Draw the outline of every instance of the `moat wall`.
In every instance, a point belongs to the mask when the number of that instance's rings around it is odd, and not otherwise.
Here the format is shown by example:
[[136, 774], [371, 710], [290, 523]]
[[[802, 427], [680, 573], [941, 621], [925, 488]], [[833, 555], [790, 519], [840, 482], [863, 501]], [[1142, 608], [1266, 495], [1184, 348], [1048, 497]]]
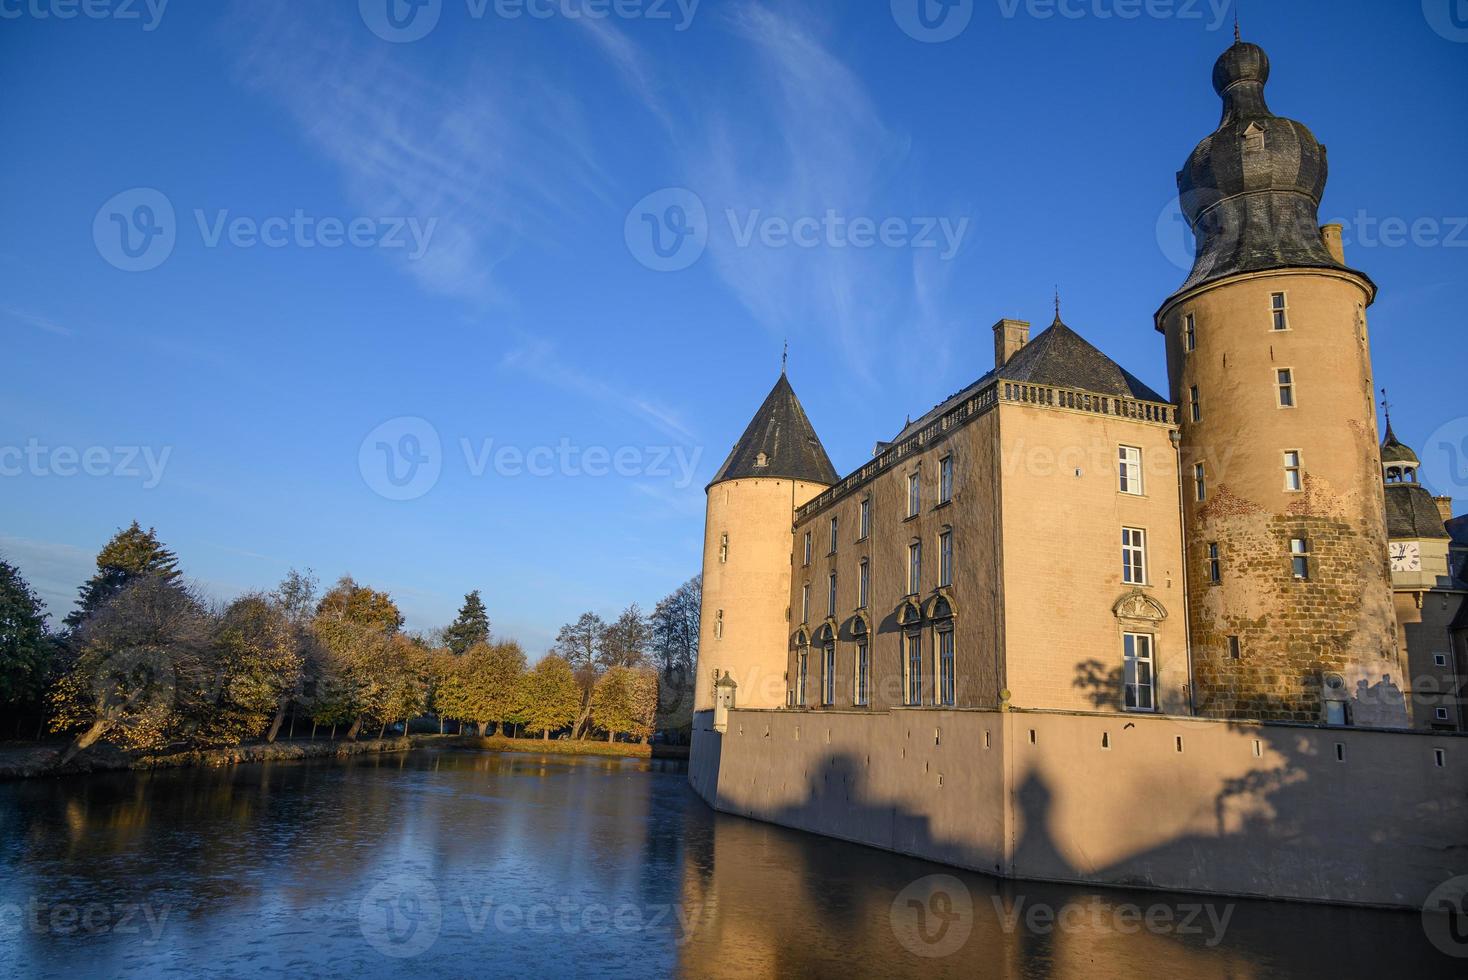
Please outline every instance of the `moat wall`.
[[726, 734], [712, 732], [709, 712], [696, 716], [689, 778], [695, 790], [719, 810], [1006, 877], [1418, 909], [1435, 886], [1468, 870], [1468, 738], [1452, 735], [1322, 728], [1138, 715], [1043, 712], [924, 711], [856, 712], [731, 711]]

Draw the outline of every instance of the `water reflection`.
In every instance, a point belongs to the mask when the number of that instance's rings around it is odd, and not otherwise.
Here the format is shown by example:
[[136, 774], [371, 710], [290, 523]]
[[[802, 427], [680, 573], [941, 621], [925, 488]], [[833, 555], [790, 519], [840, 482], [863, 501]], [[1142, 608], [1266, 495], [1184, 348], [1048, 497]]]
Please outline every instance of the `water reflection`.
[[1183, 977], [1454, 975], [1454, 963], [1429, 947], [1416, 915], [1001, 882], [861, 847], [712, 813], [688, 791], [682, 765], [634, 760], [425, 751], [399, 756], [33, 781], [0, 786], [0, 970], [7, 974], [61, 976], [244, 974], [268, 970], [356, 976], [484, 972], [626, 976], [872, 975], [1059, 977], [1153, 974]]

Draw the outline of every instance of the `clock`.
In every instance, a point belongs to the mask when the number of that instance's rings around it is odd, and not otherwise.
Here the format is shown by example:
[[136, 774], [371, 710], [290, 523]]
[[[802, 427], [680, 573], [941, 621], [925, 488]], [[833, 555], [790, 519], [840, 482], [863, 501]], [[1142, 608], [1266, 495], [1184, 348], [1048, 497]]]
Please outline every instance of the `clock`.
[[1389, 551], [1392, 572], [1415, 572], [1421, 570], [1421, 563], [1420, 544], [1416, 542], [1399, 542], [1390, 544]]

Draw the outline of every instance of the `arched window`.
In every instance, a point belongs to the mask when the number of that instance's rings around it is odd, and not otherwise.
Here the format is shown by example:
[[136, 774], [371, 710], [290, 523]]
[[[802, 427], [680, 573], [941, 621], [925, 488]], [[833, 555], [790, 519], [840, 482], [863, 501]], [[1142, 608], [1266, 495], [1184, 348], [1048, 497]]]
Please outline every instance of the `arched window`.
[[867, 706], [870, 702], [870, 637], [865, 620], [859, 616], [853, 623], [852, 630], [855, 648], [853, 703], [858, 706]]

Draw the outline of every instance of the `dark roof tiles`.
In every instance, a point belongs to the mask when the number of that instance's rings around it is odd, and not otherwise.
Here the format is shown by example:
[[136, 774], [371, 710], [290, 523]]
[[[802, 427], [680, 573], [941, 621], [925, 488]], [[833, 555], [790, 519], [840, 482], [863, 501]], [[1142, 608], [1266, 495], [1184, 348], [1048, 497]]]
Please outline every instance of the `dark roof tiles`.
[[797, 479], [830, 486], [838, 481], [838, 475], [786, 376], [782, 374], [711, 483], [750, 478]]

